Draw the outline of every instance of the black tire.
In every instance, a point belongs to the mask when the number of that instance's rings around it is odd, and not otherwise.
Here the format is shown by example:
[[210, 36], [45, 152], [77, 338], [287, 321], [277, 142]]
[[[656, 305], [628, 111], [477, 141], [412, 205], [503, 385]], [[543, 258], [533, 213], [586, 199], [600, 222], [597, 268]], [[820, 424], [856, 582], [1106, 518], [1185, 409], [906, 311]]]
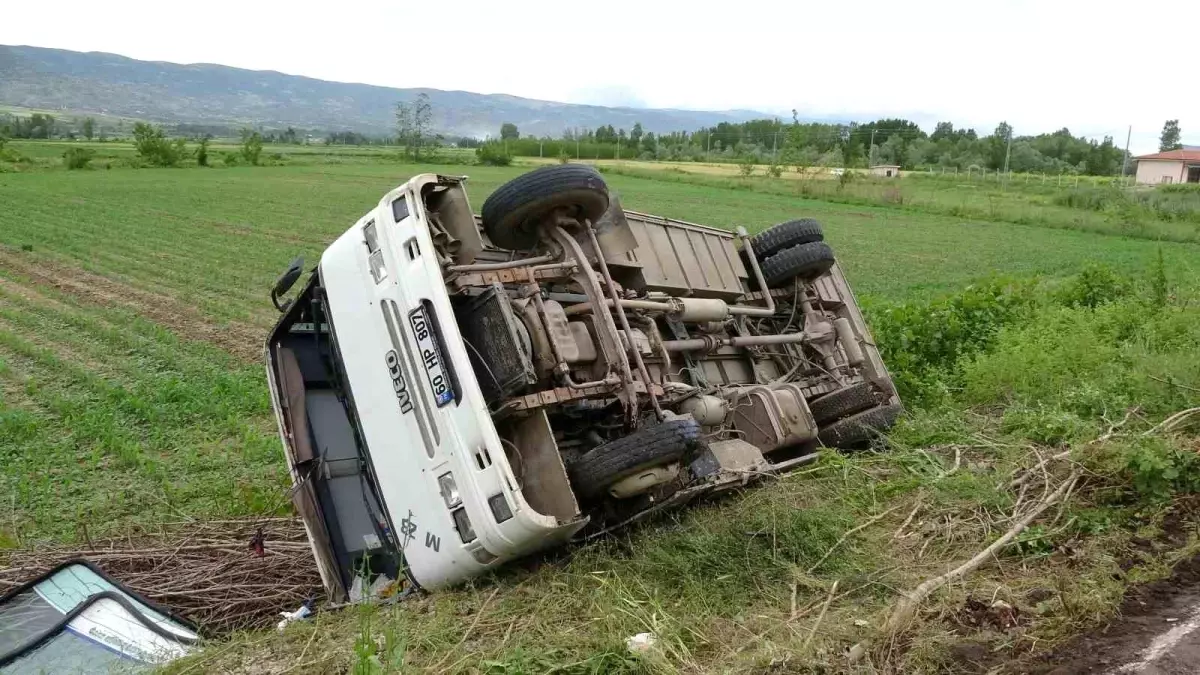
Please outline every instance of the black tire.
[[823, 395], [808, 403], [817, 425], [823, 425], [874, 407], [886, 404], [891, 397], [890, 392], [885, 391], [872, 381], [864, 381]]
[[859, 449], [870, 446], [872, 442], [882, 438], [883, 433], [893, 426], [903, 411], [902, 405], [895, 404], [876, 407], [840, 420], [819, 430], [818, 438], [822, 445], [843, 449]]
[[820, 241], [824, 240], [822, 227], [816, 220], [806, 218], [786, 222], [775, 225], [749, 239], [749, 243], [760, 263], [768, 257], [793, 246]]
[[554, 209], [567, 207], [576, 218], [595, 220], [604, 214], [609, 204], [608, 189], [602, 177], [593, 167], [581, 163], [543, 167], [522, 175], [502, 185], [485, 200], [481, 212], [484, 229], [494, 245], [511, 250], [528, 250], [534, 248], [538, 240], [538, 221]]
[[768, 287], [774, 288], [782, 286], [796, 277], [809, 280], [823, 274], [831, 268], [835, 261], [833, 250], [824, 242], [810, 242], [785, 249], [761, 261], [761, 270]]
[[572, 463], [569, 469], [571, 481], [576, 492], [581, 498], [592, 499], [601, 495], [616, 482], [649, 467], [670, 463], [680, 458], [699, 444], [700, 426], [693, 418], [683, 418], [664, 421], [654, 426], [641, 429], [629, 435], [599, 446], [586, 453]]

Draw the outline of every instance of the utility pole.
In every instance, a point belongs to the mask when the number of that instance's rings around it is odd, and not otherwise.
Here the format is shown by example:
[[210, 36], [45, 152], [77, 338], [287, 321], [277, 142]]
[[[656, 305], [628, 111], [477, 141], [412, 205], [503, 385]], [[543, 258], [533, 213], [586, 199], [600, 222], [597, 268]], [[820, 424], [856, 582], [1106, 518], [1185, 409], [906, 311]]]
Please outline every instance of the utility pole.
[[1132, 128], [1130, 124], [1127, 133], [1127, 139], [1123, 161], [1121, 175], [1122, 179], [1125, 177], [1127, 169], [1129, 157], [1129, 150]]
[[1005, 159], [1004, 164], [1004, 172], [1006, 176], [1009, 171], [1009, 160], [1011, 152], [1011, 148], [1013, 133], [1012, 127], [1010, 125], [1008, 135]]
[[706, 160], [707, 161], [711, 161], [711, 147], [712, 133], [710, 130], [707, 134]]
[[777, 130], [774, 134], [773, 149], [772, 154], [773, 162], [777, 162], [777, 153], [778, 137], [779, 133]]
[[874, 150], [875, 146], [874, 141], [875, 135], [877, 130], [873, 128], [870, 141], [869, 156], [869, 165], [873, 166], [875, 162], [874, 159]]

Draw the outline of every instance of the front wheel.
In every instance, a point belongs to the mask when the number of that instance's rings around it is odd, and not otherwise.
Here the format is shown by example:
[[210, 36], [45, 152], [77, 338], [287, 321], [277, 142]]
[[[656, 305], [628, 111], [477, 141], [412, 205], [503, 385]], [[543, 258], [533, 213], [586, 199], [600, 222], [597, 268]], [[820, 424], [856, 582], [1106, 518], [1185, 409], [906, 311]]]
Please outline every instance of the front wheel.
[[569, 472], [572, 484], [577, 494], [586, 499], [593, 499], [602, 495], [612, 486], [618, 482], [648, 468], [665, 465], [678, 460], [687, 452], [696, 448], [699, 444], [700, 426], [695, 420], [688, 417], [667, 420], [653, 426], [640, 429], [628, 435], [598, 446], [571, 463]]

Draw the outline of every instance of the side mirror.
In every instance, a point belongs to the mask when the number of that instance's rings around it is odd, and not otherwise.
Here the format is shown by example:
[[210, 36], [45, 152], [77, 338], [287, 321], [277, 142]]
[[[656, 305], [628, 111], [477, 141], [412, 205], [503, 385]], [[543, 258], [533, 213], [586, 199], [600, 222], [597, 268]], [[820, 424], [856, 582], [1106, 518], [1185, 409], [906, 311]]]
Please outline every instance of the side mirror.
[[287, 301], [281, 305], [279, 301], [279, 297], [287, 293], [294, 285], [303, 273], [304, 265], [304, 260], [302, 256], [297, 256], [289, 265], [287, 269], [279, 276], [271, 292], [271, 298], [274, 305], [279, 312], [284, 312], [290, 305], [292, 301]]

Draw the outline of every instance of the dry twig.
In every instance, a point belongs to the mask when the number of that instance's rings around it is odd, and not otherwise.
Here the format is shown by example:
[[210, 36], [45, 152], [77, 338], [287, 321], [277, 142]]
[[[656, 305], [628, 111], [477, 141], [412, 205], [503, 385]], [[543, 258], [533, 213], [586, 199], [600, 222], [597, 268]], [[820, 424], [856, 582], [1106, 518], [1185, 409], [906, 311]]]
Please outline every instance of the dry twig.
[[1075, 470], [1052, 492], [1041, 499], [1020, 518], [1008, 531], [966, 562], [943, 574], [925, 581], [912, 591], [903, 595], [886, 622], [884, 628], [886, 632], [894, 632], [906, 625], [920, 603], [934, 591], [943, 586], [962, 577], [978, 568], [997, 551], [1011, 542], [1035, 519], [1049, 507], [1056, 503], [1072, 489], [1076, 481], [1080, 476], [1080, 472]]
[[1151, 429], [1143, 433], [1143, 436], [1149, 436], [1158, 433], [1170, 433], [1181, 427], [1186, 420], [1194, 415], [1200, 414], [1200, 407], [1195, 407], [1175, 413]]
[[801, 647], [801, 651], [806, 649], [815, 635], [820, 626], [835, 595], [839, 582], [835, 580], [831, 587], [824, 604], [813, 626]]
[[[1076, 467], [1059, 486], [1036, 503], [1005, 533], [969, 560], [939, 576], [926, 580], [910, 592], [902, 594], [883, 626], [883, 633], [895, 634], [908, 625], [920, 604], [931, 594], [938, 589], [961, 578], [977, 569], [990, 558], [994, 558], [997, 551], [1011, 543], [1028, 525], [1048, 508], [1061, 500], [1070, 492], [1082, 474]], [[866, 642], [854, 645], [848, 652], [848, 658], [852, 663], [866, 654]]]
[[904, 531], [912, 521], [923, 504], [923, 498], [919, 495], [912, 510], [906, 518], [893, 534], [891, 539], [899, 539]]

